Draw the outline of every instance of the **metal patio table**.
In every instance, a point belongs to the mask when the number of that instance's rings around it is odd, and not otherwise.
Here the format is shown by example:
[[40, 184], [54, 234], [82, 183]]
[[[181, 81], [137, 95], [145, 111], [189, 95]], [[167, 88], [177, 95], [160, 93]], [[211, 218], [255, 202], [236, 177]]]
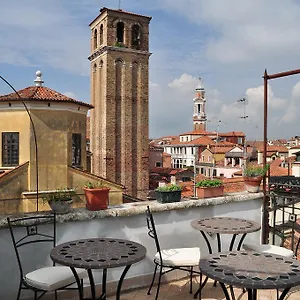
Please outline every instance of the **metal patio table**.
[[[92, 300], [99, 299], [106, 299], [106, 291], [107, 269], [112, 268], [125, 266], [118, 283], [116, 295], [116, 299], [119, 300], [120, 298], [121, 287], [125, 276], [132, 264], [142, 260], [146, 254], [146, 248], [140, 244], [129, 240], [109, 238], [91, 238], [89, 239], [84, 239], [71, 241], [58, 245], [52, 249], [50, 256], [53, 261], [61, 265], [68, 266], [71, 268], [78, 285], [80, 300], [86, 299], [88, 298], [83, 298], [83, 290], [80, 288], [81, 284], [75, 268], [83, 268], [87, 270], [90, 284]], [[102, 284], [102, 293], [100, 297], [96, 297], [95, 284], [92, 272], [93, 269], [103, 269]]]
[[[221, 234], [232, 234], [231, 243], [230, 241], [229, 251], [232, 251], [234, 247], [237, 235], [242, 234], [242, 236], [235, 250], [240, 250], [242, 246], [244, 240], [247, 234], [258, 231], [261, 227], [260, 224], [254, 221], [244, 219], [229, 217], [212, 217], [210, 218], [206, 218], [194, 220], [191, 222], [191, 226], [195, 229], [200, 231], [206, 243], [208, 248], [209, 254], [213, 254], [213, 251], [207, 235], [216, 234], [217, 238], [218, 252], [222, 252]], [[195, 299], [205, 285], [208, 279], [208, 276], [203, 283], [194, 295]], [[230, 285], [231, 294], [234, 295], [232, 287]], [[213, 285], [216, 286], [216, 280]]]
[[210, 254], [213, 254], [212, 248], [206, 234], [216, 234], [217, 238], [218, 246], [218, 252], [222, 252], [221, 238], [220, 234], [232, 234], [231, 242], [229, 247], [229, 251], [233, 251], [234, 245], [237, 235], [242, 234], [242, 236], [237, 246], [237, 250], [240, 250], [244, 240], [247, 234], [258, 231], [261, 227], [260, 224], [254, 221], [244, 219], [227, 217], [213, 217], [211, 218], [207, 218], [195, 220], [191, 221], [191, 226], [195, 229], [200, 231], [205, 240]]
[[226, 300], [231, 300], [225, 285], [226, 284], [246, 289], [248, 293], [248, 300], [257, 300], [257, 289], [283, 289], [283, 290], [278, 300], [283, 300], [291, 288], [300, 284], [300, 264], [297, 260], [284, 257], [277, 255], [265, 253], [261, 253], [250, 251], [228, 251], [209, 255], [201, 259], [200, 260], [200, 269], [203, 274], [219, 282], [222, 288], [226, 298]]

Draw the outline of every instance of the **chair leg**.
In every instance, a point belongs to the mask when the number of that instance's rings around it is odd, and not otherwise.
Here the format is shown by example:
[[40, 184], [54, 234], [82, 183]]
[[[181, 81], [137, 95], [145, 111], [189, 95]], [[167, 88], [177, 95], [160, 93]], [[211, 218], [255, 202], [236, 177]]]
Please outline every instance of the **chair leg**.
[[190, 294], [192, 294], [192, 286], [193, 272], [193, 267], [191, 267], [190, 276]]
[[17, 300], [19, 300], [21, 292], [22, 286], [22, 282], [20, 281], [18, 292], [17, 296]]
[[151, 290], [153, 286], [157, 270], [158, 265], [156, 264], [155, 263], [155, 267], [153, 276], [152, 281], [148, 290], [147, 294], [150, 295]]
[[161, 280], [162, 274], [162, 266], [160, 266], [160, 269], [158, 282], [156, 294], [155, 300], [159, 299], [158, 298], [160, 287]]

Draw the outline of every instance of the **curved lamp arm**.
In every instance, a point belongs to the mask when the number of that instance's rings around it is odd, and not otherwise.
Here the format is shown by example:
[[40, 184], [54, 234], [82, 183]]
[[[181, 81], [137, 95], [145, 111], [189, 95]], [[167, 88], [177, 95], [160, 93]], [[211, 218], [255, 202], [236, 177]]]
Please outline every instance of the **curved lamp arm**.
[[37, 140], [35, 128], [33, 120], [31, 115], [26, 104], [23, 99], [16, 90], [5, 78], [0, 75], [0, 79], [2, 79], [16, 94], [19, 98], [25, 108], [26, 111], [29, 117], [32, 128], [34, 138], [35, 148], [36, 169], [36, 211], [38, 211], [39, 189], [39, 181], [38, 174], [39, 176], [38, 169], [38, 153]]

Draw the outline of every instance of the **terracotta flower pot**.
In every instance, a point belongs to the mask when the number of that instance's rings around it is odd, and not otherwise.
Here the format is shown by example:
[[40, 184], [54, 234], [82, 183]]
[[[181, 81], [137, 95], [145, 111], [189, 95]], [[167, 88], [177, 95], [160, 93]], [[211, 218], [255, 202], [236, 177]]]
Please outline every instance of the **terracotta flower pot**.
[[196, 189], [196, 193], [198, 198], [209, 198], [220, 197], [224, 195], [224, 186], [222, 185], [223, 186], [211, 187], [197, 187]]
[[244, 177], [245, 187], [248, 192], [252, 193], [256, 193], [260, 191], [260, 186], [262, 178], [261, 176], [258, 176], [254, 177]]
[[85, 195], [86, 199], [86, 208], [93, 211], [100, 210], [104, 210], [108, 208], [109, 198], [109, 192], [110, 188], [95, 188], [91, 189], [87, 188], [84, 188]]

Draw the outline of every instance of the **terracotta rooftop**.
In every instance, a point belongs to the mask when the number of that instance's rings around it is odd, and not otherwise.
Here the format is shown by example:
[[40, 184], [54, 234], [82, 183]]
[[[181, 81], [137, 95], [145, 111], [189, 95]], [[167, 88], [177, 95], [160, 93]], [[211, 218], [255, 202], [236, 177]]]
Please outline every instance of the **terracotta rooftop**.
[[[44, 86], [30, 86], [28, 87], [18, 91], [18, 93], [21, 97], [23, 100], [30, 101], [36, 101], [59, 102], [65, 102], [77, 104], [83, 106], [90, 108], [93, 108], [93, 106], [87, 103], [79, 101], [64, 95]], [[0, 101], [20, 101], [20, 99], [16, 93], [12, 93], [0, 96]]]
[[233, 131], [231, 132], [220, 133], [217, 135], [222, 136], [234, 136], [243, 137], [246, 135], [242, 132], [239, 132]]
[[[269, 145], [267, 145], [267, 151], [270, 152], [288, 152], [288, 148], [285, 146]], [[256, 147], [259, 152], [263, 152], [263, 145], [258, 145], [260, 146], [256, 146]]]
[[180, 136], [187, 135], [212, 135], [216, 136], [218, 134], [215, 132], [210, 132], [203, 130], [195, 130], [193, 131], [192, 131], [180, 134]]
[[206, 136], [202, 136], [202, 137], [197, 138], [189, 142], [181, 142], [188, 145], [204, 145], [202, 146], [212, 145], [216, 143], [210, 138]]

